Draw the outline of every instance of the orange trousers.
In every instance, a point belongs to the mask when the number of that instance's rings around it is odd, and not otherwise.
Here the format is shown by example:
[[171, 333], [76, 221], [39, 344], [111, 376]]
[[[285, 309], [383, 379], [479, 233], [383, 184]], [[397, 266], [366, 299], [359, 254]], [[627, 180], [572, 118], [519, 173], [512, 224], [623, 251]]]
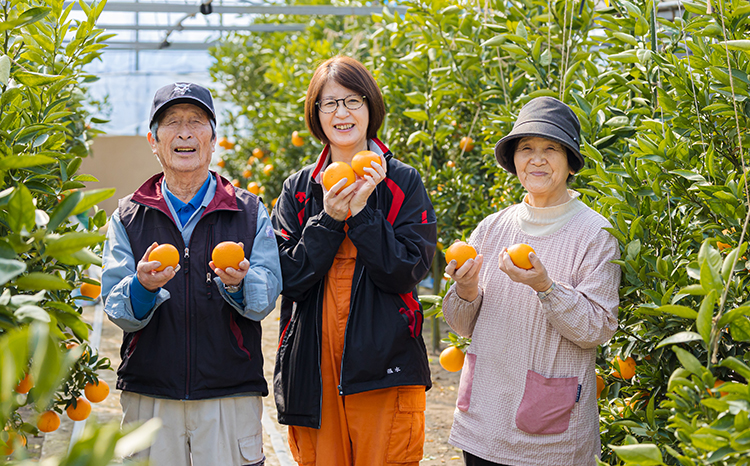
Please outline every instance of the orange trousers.
[[357, 250], [347, 237], [339, 249], [333, 264], [327, 275], [323, 304], [322, 346], [321, 357], [322, 387], [322, 416], [320, 429], [292, 426], [288, 428], [290, 449], [297, 463], [302, 466], [379, 466], [383, 465], [418, 466], [423, 454], [425, 419], [424, 415], [426, 398], [424, 386], [403, 386], [370, 391], [346, 396], [339, 396], [338, 387], [346, 326], [349, 310], [351, 287]]

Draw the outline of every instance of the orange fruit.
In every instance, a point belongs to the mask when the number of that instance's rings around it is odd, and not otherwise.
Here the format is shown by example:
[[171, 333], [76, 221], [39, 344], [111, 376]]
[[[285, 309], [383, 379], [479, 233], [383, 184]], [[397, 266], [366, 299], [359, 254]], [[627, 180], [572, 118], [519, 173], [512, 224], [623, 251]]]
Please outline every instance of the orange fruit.
[[108, 385], [105, 381], [100, 379], [96, 384], [88, 383], [85, 385], [84, 392], [85, 395], [88, 400], [93, 403], [98, 403], [104, 400], [109, 395], [110, 389]]
[[217, 268], [224, 270], [229, 266], [239, 271], [239, 263], [245, 258], [243, 249], [239, 244], [231, 241], [225, 241], [216, 245], [212, 252], [212, 260]]
[[270, 173], [274, 170], [274, 166], [271, 164], [266, 164], [263, 169], [263, 173], [266, 175], [270, 175]]
[[470, 245], [463, 241], [456, 241], [446, 250], [445, 255], [446, 263], [450, 263], [453, 259], [457, 262], [456, 269], [460, 268], [468, 259], [474, 259], [477, 254], [476, 250]]
[[217, 163], [217, 164], [220, 168], [224, 168], [226, 164], [226, 162], [222, 159], [220, 159]]
[[230, 150], [234, 148], [235, 144], [234, 142], [229, 141], [227, 137], [222, 137], [219, 141], [219, 146], [227, 150]]
[[88, 418], [91, 412], [92, 407], [89, 401], [82, 397], [78, 397], [75, 401], [75, 407], [73, 403], [67, 407], [66, 412], [69, 418], [74, 421], [80, 421], [84, 420]]
[[[718, 379], [715, 381], [714, 388], [716, 388], [724, 384], [725, 382], [722, 380]], [[728, 395], [728, 392], [722, 391], [719, 392], [719, 393], [721, 397]]]
[[523, 243], [519, 243], [511, 246], [507, 248], [508, 253], [511, 259], [516, 266], [527, 270], [533, 268], [528, 257], [531, 252], [535, 253], [534, 249], [528, 245]]
[[80, 345], [76, 342], [67, 342], [65, 345], [67, 349], [72, 349]]
[[42, 432], [48, 433], [57, 430], [59, 427], [61, 422], [58, 413], [52, 410], [48, 410], [41, 414], [38, 419], [36, 424], [38, 429]]
[[731, 247], [729, 244], [718, 241], [717, 241], [716, 245], [719, 250], [722, 251]]
[[275, 207], [276, 203], [277, 205], [278, 197], [277, 197], [275, 198], [271, 201], [272, 208], [273, 207]]
[[[24, 448], [26, 445], [26, 438], [16, 432], [12, 431], [7, 431], [7, 439], [3, 439], [5, 442], [6, 446], [0, 448], [0, 456], [7, 456], [11, 455], [14, 451], [16, 442], [17, 440]], [[5, 436], [1, 436], [0, 439], [1, 439]]]
[[80, 291], [82, 295], [90, 298], [95, 299], [100, 295], [101, 290], [101, 286], [88, 283], [83, 283], [80, 288]]
[[20, 394], [24, 394], [28, 393], [33, 386], [34, 386], [33, 379], [30, 374], [26, 373], [24, 378], [19, 382], [15, 388], [15, 391]]
[[329, 190], [338, 182], [345, 177], [347, 180], [346, 184], [341, 189], [353, 184], [356, 178], [354, 171], [346, 162], [332, 162], [322, 174], [322, 182], [326, 189]]
[[450, 160], [445, 164], [450, 168], [455, 168], [456, 165], [454, 161]]
[[249, 182], [247, 186], [247, 190], [252, 193], [256, 195], [260, 194], [260, 187], [258, 183], [256, 182]]
[[605, 382], [602, 376], [597, 374], [596, 379], [596, 393], [597, 399], [599, 399], [601, 394], [601, 393], [605, 387]]
[[257, 159], [255, 156], [250, 156], [248, 159], [247, 164], [250, 165], [254, 164]]
[[466, 137], [462, 137], [459, 143], [459, 147], [463, 150], [461, 151], [467, 152], [471, 151], [474, 147], [474, 140], [470, 137], [464, 136]]
[[249, 178], [252, 174], [251, 170], [247, 169], [245, 169], [242, 174], [242, 177], [245, 178]]
[[293, 131], [291, 141], [294, 146], [299, 147], [303, 146], [304, 144], [304, 139], [299, 135], [298, 131]]
[[232, 185], [236, 187], [240, 187], [241, 185], [240, 181], [237, 179], [233, 179], [231, 183], [232, 183]]
[[614, 368], [612, 375], [617, 378], [621, 378], [626, 380], [630, 380], [634, 377], [636, 368], [636, 361], [631, 357], [626, 358], [628, 359], [623, 360], [618, 356], [612, 360], [612, 364]]
[[372, 168], [371, 162], [375, 162], [382, 165], [380, 156], [374, 152], [370, 151], [361, 151], [356, 153], [352, 159], [351, 166], [354, 172], [361, 177], [363, 177], [367, 174], [364, 169], [365, 167]]
[[255, 158], [259, 159], [263, 157], [264, 153], [263, 150], [257, 147], [253, 149], [252, 154]]
[[151, 251], [148, 258], [149, 261], [159, 261], [161, 265], [155, 271], [162, 271], [170, 266], [174, 268], [179, 264], [180, 254], [176, 247], [170, 244], [161, 244]]
[[461, 370], [462, 368], [465, 356], [464, 352], [456, 346], [449, 346], [441, 352], [439, 359], [440, 365], [446, 370], [450, 372], [456, 372]]

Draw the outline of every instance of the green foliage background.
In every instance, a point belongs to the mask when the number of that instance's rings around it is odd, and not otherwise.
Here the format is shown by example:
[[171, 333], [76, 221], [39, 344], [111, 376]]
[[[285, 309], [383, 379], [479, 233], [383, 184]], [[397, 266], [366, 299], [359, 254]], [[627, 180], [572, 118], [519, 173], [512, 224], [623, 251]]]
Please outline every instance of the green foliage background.
[[[580, 118], [587, 162], [573, 184], [587, 204], [609, 219], [622, 251], [620, 330], [608, 345], [600, 348], [597, 363], [607, 385], [600, 401], [603, 464], [706, 464], [729, 465], [750, 464], [750, 394], [747, 390], [750, 334], [747, 248], [748, 190], [747, 186], [750, 49], [748, 37], [749, 3], [743, 0], [681, 3], [674, 21], [657, 17], [652, 1], [615, 0], [595, 11], [590, 2], [522, 0], [478, 3], [437, 1], [398, 3], [410, 9], [404, 16], [385, 11], [370, 18], [285, 18], [290, 22], [311, 22], [302, 33], [232, 34], [212, 52], [216, 60], [211, 72], [216, 81], [226, 85], [219, 97], [237, 105], [240, 111], [227, 115], [226, 135], [238, 144], [222, 155], [228, 177], [241, 179], [245, 169], [266, 188], [266, 199], [277, 197], [284, 177], [315, 159], [322, 147], [308, 136], [302, 148], [291, 145], [290, 134], [296, 130], [304, 134], [303, 105], [307, 83], [318, 62], [340, 53], [353, 56], [367, 65], [383, 90], [389, 115], [380, 136], [397, 157], [420, 170], [438, 215], [440, 243], [447, 244], [469, 233], [484, 216], [521, 200], [522, 187], [496, 165], [492, 151], [495, 142], [509, 131], [521, 106], [534, 96], [552, 95], [568, 103]], [[613, 357], [636, 359], [636, 376], [629, 381], [611, 377]], [[248, 159], [256, 146], [265, 151], [275, 168], [269, 175], [260, 171], [261, 162]], [[477, 147], [467, 153], [458, 147], [463, 136], [474, 138]], [[442, 277], [442, 265], [437, 260], [434, 277]], [[727, 382], [715, 389], [717, 379]]]

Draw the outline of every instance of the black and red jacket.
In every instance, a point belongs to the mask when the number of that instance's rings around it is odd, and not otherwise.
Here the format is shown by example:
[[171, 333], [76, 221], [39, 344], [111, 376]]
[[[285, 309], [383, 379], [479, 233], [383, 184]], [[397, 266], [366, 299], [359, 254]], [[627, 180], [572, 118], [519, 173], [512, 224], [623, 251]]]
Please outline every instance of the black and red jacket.
[[304, 168], [287, 179], [271, 217], [278, 238], [283, 281], [279, 346], [277, 353], [274, 380], [274, 390], [279, 422], [283, 424], [319, 428], [321, 420], [322, 386], [320, 363], [322, 331], [322, 307], [325, 277], [345, 236], [344, 225], [348, 224], [348, 235], [357, 252], [341, 367], [340, 396], [396, 386], [419, 385], [431, 388], [429, 364], [422, 335], [423, 311], [416, 292], [417, 285], [430, 271], [436, 244], [436, 216], [418, 172], [413, 168], [395, 159], [383, 142], [370, 140], [371, 149], [384, 154], [387, 165], [387, 178], [378, 185], [362, 211], [341, 223], [323, 212], [323, 189], [318, 178], [329, 158], [328, 146], [315, 164]]
[[268, 394], [267, 384], [264, 378], [260, 323], [243, 317], [220, 295], [208, 264], [214, 247], [222, 241], [244, 242], [246, 252], [252, 250], [256, 232], [259, 198], [253, 194], [235, 187], [228, 181], [212, 172], [217, 182], [215, 196], [203, 213], [186, 246], [167, 205], [161, 186], [163, 173], [152, 177], [133, 194], [119, 201], [120, 218], [127, 233], [133, 255], [138, 261], [153, 242], [174, 244], [182, 254], [179, 271], [164, 287], [172, 296], [156, 309], [148, 325], [135, 332], [125, 332], [121, 349], [122, 362], [118, 370], [117, 388], [146, 395], [176, 399], [203, 399], [251, 393]]

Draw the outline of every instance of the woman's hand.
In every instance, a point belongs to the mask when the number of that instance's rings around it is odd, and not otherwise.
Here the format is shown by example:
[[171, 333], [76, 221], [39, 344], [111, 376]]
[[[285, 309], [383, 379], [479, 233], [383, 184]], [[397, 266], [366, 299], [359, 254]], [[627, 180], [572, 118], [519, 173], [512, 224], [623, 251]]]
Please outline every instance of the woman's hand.
[[527, 270], [516, 266], [510, 257], [506, 248], [499, 254], [499, 268], [508, 275], [511, 280], [528, 285], [537, 292], [542, 292], [547, 290], [551, 287], [553, 282], [549, 277], [545, 267], [535, 253], [529, 253], [529, 259], [533, 268]]
[[456, 292], [458, 296], [467, 301], [474, 301], [477, 297], [479, 293], [478, 287], [479, 277], [479, 273], [481, 269], [483, 261], [483, 255], [479, 254], [473, 259], [468, 259], [460, 268], [456, 269], [457, 264], [455, 260], [451, 260], [446, 266], [445, 271], [456, 283]]
[[336, 183], [330, 190], [326, 190], [325, 186], [321, 184], [324, 194], [324, 211], [333, 218], [338, 221], [344, 221], [349, 216], [350, 210], [350, 204], [357, 188], [356, 182], [342, 189], [347, 180], [343, 178]]
[[350, 204], [350, 208], [352, 216], [358, 214], [365, 206], [369, 197], [380, 182], [386, 178], [386, 162], [383, 156], [380, 154], [381, 164], [374, 163], [369, 167], [363, 167], [366, 174], [363, 178], [359, 178], [355, 183], [357, 187], [356, 192], [353, 197]]

